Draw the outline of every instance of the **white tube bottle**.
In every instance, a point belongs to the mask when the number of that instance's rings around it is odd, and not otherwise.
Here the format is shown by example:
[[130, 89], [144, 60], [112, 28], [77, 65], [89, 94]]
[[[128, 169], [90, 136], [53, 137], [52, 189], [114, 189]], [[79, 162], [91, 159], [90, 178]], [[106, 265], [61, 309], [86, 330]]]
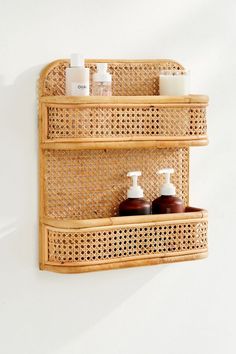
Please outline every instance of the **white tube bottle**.
[[111, 74], [107, 71], [107, 63], [98, 63], [97, 66], [97, 71], [93, 76], [92, 95], [97, 96], [111, 96], [112, 94], [112, 78]]
[[77, 53], [73, 53], [72, 55], [71, 53], [70, 67], [66, 69], [66, 95], [69, 96], [89, 96], [89, 68], [85, 68], [84, 63], [84, 58], [80, 55]]

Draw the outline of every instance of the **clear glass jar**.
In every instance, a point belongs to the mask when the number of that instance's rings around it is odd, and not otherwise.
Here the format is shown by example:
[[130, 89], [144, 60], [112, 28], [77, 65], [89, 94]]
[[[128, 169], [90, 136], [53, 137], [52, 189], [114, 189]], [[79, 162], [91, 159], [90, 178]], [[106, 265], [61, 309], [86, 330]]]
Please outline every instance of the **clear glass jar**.
[[112, 96], [112, 84], [111, 82], [99, 81], [94, 81], [92, 87], [92, 95], [95, 96]]

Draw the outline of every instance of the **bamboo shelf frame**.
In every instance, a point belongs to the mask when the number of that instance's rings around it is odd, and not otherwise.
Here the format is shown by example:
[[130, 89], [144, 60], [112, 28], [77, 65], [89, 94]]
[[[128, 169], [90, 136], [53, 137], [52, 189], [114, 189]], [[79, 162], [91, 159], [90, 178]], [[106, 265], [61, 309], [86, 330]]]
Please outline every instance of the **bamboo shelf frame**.
[[[125, 143], [127, 147], [174, 147], [198, 146], [207, 145], [208, 141], [206, 130], [206, 108], [208, 101], [208, 97], [201, 95], [190, 95], [181, 97], [150, 96], [84, 97], [72, 97], [58, 96], [42, 97], [41, 102], [43, 131], [42, 142], [44, 148], [73, 149], [82, 149], [86, 148], [93, 149], [102, 148], [123, 148]], [[178, 125], [176, 125], [176, 119], [178, 119]]]
[[61, 273], [79, 273], [98, 270], [113, 269], [128, 267], [201, 259], [207, 257], [207, 212], [203, 210], [195, 208], [188, 208], [186, 213], [181, 213], [173, 215], [154, 215], [110, 218], [81, 221], [76, 220], [58, 221], [45, 219], [42, 228], [43, 241], [42, 254], [44, 261], [42, 269], [60, 272]]
[[[159, 85], [158, 74], [161, 69], [184, 69], [180, 64], [170, 60], [141, 60], [137, 61], [117, 60], [85, 60], [92, 73], [96, 68], [95, 62], [108, 62], [108, 67], [113, 76], [113, 92], [116, 96], [108, 97], [65, 97], [65, 69], [68, 65], [68, 60], [57, 60], [46, 67], [41, 74], [39, 88], [40, 98], [39, 102], [40, 194], [40, 269], [64, 273], [78, 273], [90, 271], [200, 259], [207, 257], [207, 214], [205, 210], [189, 207], [189, 147], [208, 145], [206, 115], [208, 97], [203, 95], [192, 95], [176, 97], [158, 96]], [[117, 217], [117, 207], [124, 198], [128, 186], [125, 177], [127, 170], [140, 169], [144, 172], [140, 183], [144, 186], [147, 199], [153, 200], [157, 195], [159, 187], [155, 174], [157, 169], [170, 164], [176, 171], [173, 181], [176, 185], [178, 194], [185, 202], [186, 212], [181, 214]]]

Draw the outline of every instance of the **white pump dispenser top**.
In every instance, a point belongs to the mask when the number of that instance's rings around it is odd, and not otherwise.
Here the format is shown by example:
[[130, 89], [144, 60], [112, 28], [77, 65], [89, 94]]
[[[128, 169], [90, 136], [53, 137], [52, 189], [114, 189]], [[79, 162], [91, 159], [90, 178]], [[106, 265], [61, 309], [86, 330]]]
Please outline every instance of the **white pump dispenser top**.
[[129, 189], [127, 193], [127, 197], [130, 198], [143, 198], [144, 195], [143, 190], [137, 183], [138, 179], [138, 176], [141, 176], [141, 171], [134, 171], [127, 173], [127, 176], [132, 178], [132, 182], [133, 184]]
[[72, 53], [70, 59], [70, 67], [83, 67], [84, 65], [84, 57], [78, 53]]
[[170, 182], [170, 174], [174, 173], [174, 169], [172, 168], [166, 168], [158, 171], [159, 174], [164, 174], [165, 176], [165, 183], [161, 186], [160, 193], [161, 195], [168, 196], [175, 196], [176, 194], [176, 190], [175, 186], [171, 183]]
[[107, 63], [97, 63], [97, 71], [93, 76], [93, 81], [98, 82], [110, 82], [112, 81], [112, 77], [110, 73], [107, 70]]

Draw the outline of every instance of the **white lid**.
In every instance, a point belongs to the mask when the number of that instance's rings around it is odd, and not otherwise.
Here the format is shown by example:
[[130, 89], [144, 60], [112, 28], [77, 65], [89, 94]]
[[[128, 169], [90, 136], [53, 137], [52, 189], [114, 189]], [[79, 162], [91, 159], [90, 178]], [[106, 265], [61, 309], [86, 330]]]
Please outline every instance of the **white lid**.
[[84, 66], [84, 59], [83, 55], [82, 55], [78, 53], [72, 53], [70, 59], [70, 67], [79, 67]]
[[93, 76], [93, 81], [98, 82], [110, 82], [112, 81], [112, 77], [110, 73], [107, 72], [107, 63], [97, 63], [97, 71]]
[[175, 186], [171, 183], [170, 182], [170, 174], [174, 173], [174, 169], [172, 168], [166, 168], [158, 171], [159, 174], [165, 174], [165, 183], [161, 186], [160, 190], [160, 194], [168, 196], [166, 195], [174, 196], [176, 194], [176, 190]]
[[127, 173], [127, 176], [132, 178], [132, 182], [133, 184], [129, 189], [127, 193], [127, 197], [130, 198], [143, 198], [144, 195], [143, 190], [140, 186], [139, 187], [137, 183], [138, 177], [139, 176], [141, 176], [141, 171], [134, 171]]

